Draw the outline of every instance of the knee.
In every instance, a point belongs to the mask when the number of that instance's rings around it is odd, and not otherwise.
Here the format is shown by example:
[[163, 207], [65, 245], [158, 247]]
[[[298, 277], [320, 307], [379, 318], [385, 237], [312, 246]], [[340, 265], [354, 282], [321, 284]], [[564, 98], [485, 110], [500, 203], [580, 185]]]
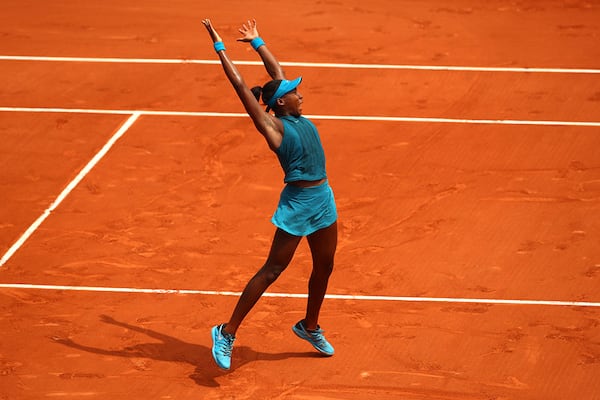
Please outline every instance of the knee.
[[321, 263], [315, 263], [313, 269], [315, 272], [321, 274], [325, 276], [329, 276], [331, 275], [333, 271], [334, 265], [333, 261], [329, 262]]
[[265, 264], [261, 269], [260, 273], [265, 281], [270, 284], [276, 281], [277, 279], [285, 269], [285, 266], [275, 265], [269, 264]]
[[334, 263], [332, 262], [328, 264], [326, 268], [326, 271], [328, 275], [332, 275], [331, 274], [333, 271], [334, 267]]

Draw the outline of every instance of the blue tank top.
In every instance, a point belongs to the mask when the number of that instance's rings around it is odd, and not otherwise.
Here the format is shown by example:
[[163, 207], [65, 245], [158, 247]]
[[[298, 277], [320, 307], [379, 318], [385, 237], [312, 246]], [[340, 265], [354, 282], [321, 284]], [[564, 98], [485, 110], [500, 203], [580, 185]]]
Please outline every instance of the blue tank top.
[[285, 183], [302, 180], [314, 181], [326, 178], [325, 159], [324, 152], [317, 129], [311, 121], [303, 117], [284, 116], [279, 118], [283, 121], [284, 130], [282, 142], [279, 148], [275, 151], [285, 174], [284, 181]]

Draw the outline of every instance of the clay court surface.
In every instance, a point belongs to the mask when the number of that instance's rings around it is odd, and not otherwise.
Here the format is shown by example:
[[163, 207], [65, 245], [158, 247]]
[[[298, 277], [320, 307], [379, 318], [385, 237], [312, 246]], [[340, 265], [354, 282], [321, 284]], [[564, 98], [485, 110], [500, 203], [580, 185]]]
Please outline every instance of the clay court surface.
[[[215, 399], [600, 400], [600, 3], [594, 0], [534, 1], [281, 1], [33, 1], [8, 1], [0, 14], [0, 388], [0, 399]], [[303, 75], [304, 113], [317, 124], [326, 150], [330, 183], [337, 197], [340, 230], [336, 265], [320, 321], [337, 354], [322, 359], [289, 328], [303, 316], [311, 255], [303, 241], [290, 267], [261, 300], [238, 331], [231, 372], [220, 371], [211, 359], [210, 327], [227, 319], [244, 284], [264, 262], [274, 230], [270, 222], [284, 178], [276, 159], [252, 125], [226, 79], [200, 20], [207, 16], [216, 26], [249, 85], [263, 84], [268, 78], [251, 46], [235, 42], [241, 22], [256, 17], [260, 32], [291, 78]]]

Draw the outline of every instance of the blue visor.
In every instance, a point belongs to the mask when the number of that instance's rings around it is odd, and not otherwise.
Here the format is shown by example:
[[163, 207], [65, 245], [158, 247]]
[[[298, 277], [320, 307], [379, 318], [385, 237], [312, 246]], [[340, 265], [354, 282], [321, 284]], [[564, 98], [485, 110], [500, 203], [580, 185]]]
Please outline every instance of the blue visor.
[[274, 94], [271, 98], [267, 103], [269, 109], [275, 105], [276, 100], [282, 97], [296, 88], [302, 81], [302, 77], [299, 77], [291, 81], [287, 80], [283, 80]]

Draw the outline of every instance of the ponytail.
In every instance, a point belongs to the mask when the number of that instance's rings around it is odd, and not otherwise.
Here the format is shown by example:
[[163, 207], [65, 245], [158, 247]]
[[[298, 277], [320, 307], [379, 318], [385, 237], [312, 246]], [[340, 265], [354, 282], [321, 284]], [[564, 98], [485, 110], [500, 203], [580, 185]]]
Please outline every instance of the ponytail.
[[262, 92], [262, 87], [258, 86], [254, 86], [256, 87], [252, 87], [251, 90], [253, 94], [257, 100], [258, 101], [260, 101], [260, 99]]

